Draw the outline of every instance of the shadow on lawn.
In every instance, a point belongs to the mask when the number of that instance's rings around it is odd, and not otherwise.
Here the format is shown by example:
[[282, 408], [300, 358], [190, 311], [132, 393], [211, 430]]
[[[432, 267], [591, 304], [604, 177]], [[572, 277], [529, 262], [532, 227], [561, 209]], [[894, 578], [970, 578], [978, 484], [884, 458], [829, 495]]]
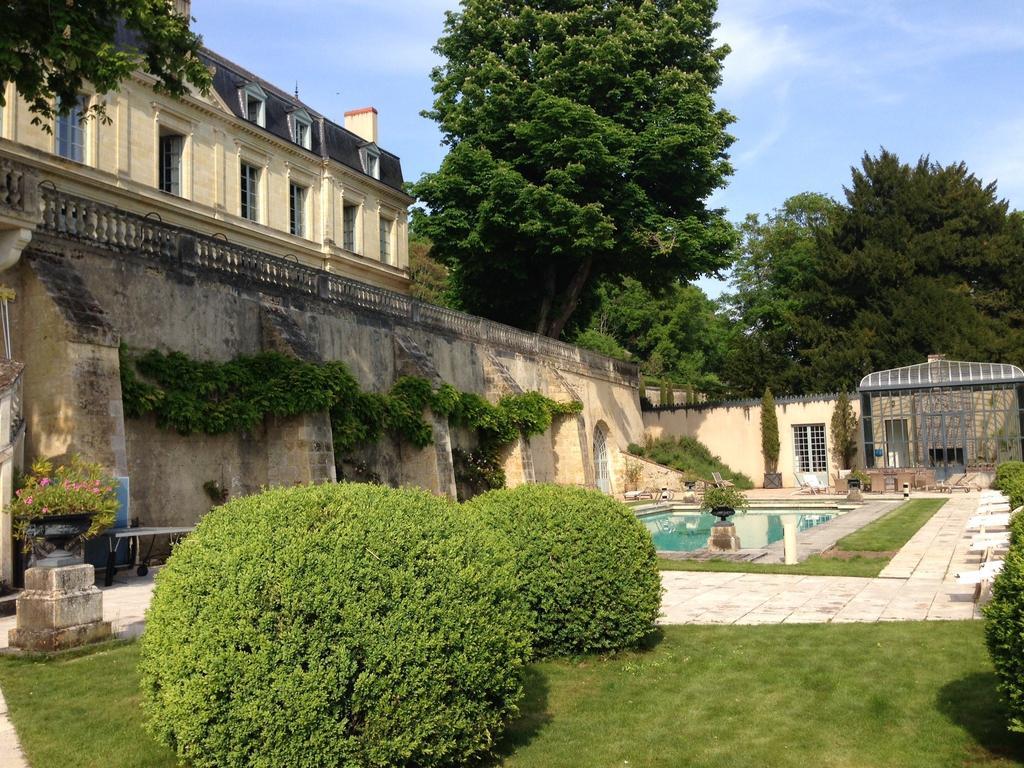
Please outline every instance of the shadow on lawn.
[[549, 684], [546, 675], [535, 665], [527, 668], [524, 677], [524, 686], [525, 694], [518, 717], [510, 723], [503, 737], [494, 750], [495, 759], [487, 764], [495, 766], [519, 748], [529, 744], [545, 725], [552, 719], [548, 709]]
[[995, 758], [1017, 762], [1024, 759], [1024, 735], [1010, 732], [1007, 728], [1008, 716], [1005, 706], [997, 689], [997, 678], [993, 672], [972, 674], [947, 684], [940, 689], [937, 700], [937, 708], [953, 722], [964, 728], [977, 743], [977, 750], [985, 754], [974, 754], [975, 758], [984, 757]]

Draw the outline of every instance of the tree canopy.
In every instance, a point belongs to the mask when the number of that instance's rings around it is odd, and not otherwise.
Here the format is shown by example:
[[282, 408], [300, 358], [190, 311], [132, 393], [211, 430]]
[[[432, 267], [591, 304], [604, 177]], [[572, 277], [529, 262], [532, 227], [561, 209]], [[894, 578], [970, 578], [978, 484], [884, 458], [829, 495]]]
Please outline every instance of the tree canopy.
[[466, 310], [558, 338], [580, 308], [585, 312], [595, 307], [594, 292], [603, 279], [629, 276], [654, 289], [726, 267], [734, 235], [721, 210], [709, 209], [705, 202], [732, 172], [726, 153], [733, 139], [725, 130], [734, 118], [716, 106], [713, 97], [728, 48], [713, 41], [715, 0], [545, 0], [529, 4], [507, 0], [464, 0], [460, 11], [447, 13], [444, 33], [435, 48], [445, 61], [432, 72], [436, 100], [427, 115], [438, 122], [449, 150], [438, 172], [425, 175], [414, 188], [428, 210], [420, 229], [434, 244], [435, 257], [449, 266], [457, 301]]
[[924, 156], [911, 166], [884, 149], [876, 156], [864, 155], [840, 204], [819, 195], [799, 195], [762, 222], [753, 216], [744, 224], [730, 305], [736, 323], [723, 376], [738, 392], [753, 395], [768, 385], [781, 394], [848, 391], [868, 372], [922, 361], [929, 353], [942, 352], [963, 359], [1020, 362], [1024, 353], [1024, 319], [1017, 300], [1024, 285], [1024, 219], [997, 196], [995, 184], [984, 184], [961, 163], [943, 166]]
[[[65, 112], [72, 108], [87, 83], [99, 93], [110, 92], [139, 68], [156, 77], [155, 89], [179, 97], [188, 92], [189, 82], [204, 93], [209, 87], [212, 77], [197, 55], [202, 40], [190, 30], [188, 18], [177, 13], [173, 4], [165, 0], [103, 0], [44, 2], [37, 0], [14, 0], [0, 4], [0, 82], [13, 82], [18, 93], [27, 101], [35, 123], [46, 125], [58, 109]], [[104, 106], [100, 101], [90, 108], [95, 114], [104, 115]], [[4, 105], [4, 95], [0, 89], [0, 106]]]

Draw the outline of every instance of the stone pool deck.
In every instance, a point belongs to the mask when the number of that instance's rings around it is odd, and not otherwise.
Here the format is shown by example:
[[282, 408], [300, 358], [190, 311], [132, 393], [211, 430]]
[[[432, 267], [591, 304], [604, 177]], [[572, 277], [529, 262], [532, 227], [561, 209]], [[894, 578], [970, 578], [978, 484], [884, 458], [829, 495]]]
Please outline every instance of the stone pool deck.
[[866, 578], [674, 571], [661, 573], [665, 590], [662, 624], [762, 624], [895, 621], [910, 620], [964, 620], [981, 617], [973, 598], [974, 586], [956, 584], [954, 574], [958, 571], [975, 569], [981, 556], [967, 552], [970, 536], [965, 531], [966, 522], [978, 505], [977, 493], [943, 497], [949, 501], [904, 546], [877, 578]]
[[[828, 577], [788, 575], [670, 571], [661, 573], [665, 589], [662, 624], [734, 624], [864, 622], [907, 620], [971, 619], [981, 616], [973, 600], [973, 587], [956, 585], [953, 575], [956, 571], [976, 569], [979, 557], [966, 551], [970, 538], [964, 531], [966, 521], [974, 512], [978, 502], [977, 493], [942, 497], [949, 501], [900, 551], [877, 578]], [[115, 633], [124, 638], [140, 635], [153, 587], [153, 570], [141, 579], [129, 571], [119, 573], [119, 583], [104, 589], [104, 618], [112, 622]], [[8, 629], [15, 627], [15, 617], [0, 618], [0, 649], [8, 646]], [[885, 510], [884, 506], [872, 504], [852, 514], [873, 518]], [[834, 538], [845, 533], [846, 523], [830, 531], [831, 522], [815, 535]], [[813, 545], [806, 537], [800, 547]], [[865, 523], [850, 517], [849, 523]], [[814, 534], [817, 528], [801, 534]]]

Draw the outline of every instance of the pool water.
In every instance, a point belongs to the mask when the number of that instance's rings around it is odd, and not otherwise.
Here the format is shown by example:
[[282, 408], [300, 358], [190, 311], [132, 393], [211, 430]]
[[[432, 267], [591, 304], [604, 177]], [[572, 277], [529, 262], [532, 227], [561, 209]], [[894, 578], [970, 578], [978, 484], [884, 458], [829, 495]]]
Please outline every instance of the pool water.
[[[718, 519], [708, 513], [673, 511], [653, 514], [641, 517], [641, 521], [652, 535], [657, 551], [686, 552], [706, 548], [712, 526]], [[778, 514], [758, 513], [739, 513], [729, 520], [734, 523], [742, 549], [763, 548], [783, 538], [782, 517]], [[798, 531], [804, 531], [833, 519], [837, 513], [833, 510], [828, 512], [802, 512], [798, 524]]]

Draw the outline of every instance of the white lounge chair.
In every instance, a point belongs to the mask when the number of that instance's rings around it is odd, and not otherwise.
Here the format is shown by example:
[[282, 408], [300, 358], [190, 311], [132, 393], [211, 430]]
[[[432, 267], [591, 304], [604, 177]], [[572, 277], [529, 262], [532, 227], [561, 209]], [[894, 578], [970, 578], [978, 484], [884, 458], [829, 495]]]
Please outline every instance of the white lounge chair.
[[1009, 525], [1011, 521], [1011, 515], [1008, 511], [1003, 513], [987, 514], [975, 515], [968, 520], [966, 530], [975, 530], [999, 527], [1005, 527]]
[[828, 493], [828, 486], [822, 483], [816, 474], [810, 473], [804, 473], [805, 481], [807, 485], [812, 491], [812, 493]]
[[734, 487], [734, 483], [723, 478], [720, 472], [712, 472], [713, 481], [716, 487], [721, 488], [725, 488]]
[[977, 514], [992, 514], [997, 513], [1010, 512], [1010, 506], [1008, 502], [995, 502], [991, 503], [987, 503], [979, 504], [976, 510]]
[[993, 534], [983, 534], [973, 538], [968, 550], [972, 552], [984, 552], [994, 549], [1004, 549], [1010, 545], [1010, 535], [1008, 531], [1004, 531]]
[[1003, 559], [986, 561], [978, 570], [955, 573], [956, 583], [965, 584], [974, 584], [978, 585], [990, 581], [1001, 572], [1004, 564]]

